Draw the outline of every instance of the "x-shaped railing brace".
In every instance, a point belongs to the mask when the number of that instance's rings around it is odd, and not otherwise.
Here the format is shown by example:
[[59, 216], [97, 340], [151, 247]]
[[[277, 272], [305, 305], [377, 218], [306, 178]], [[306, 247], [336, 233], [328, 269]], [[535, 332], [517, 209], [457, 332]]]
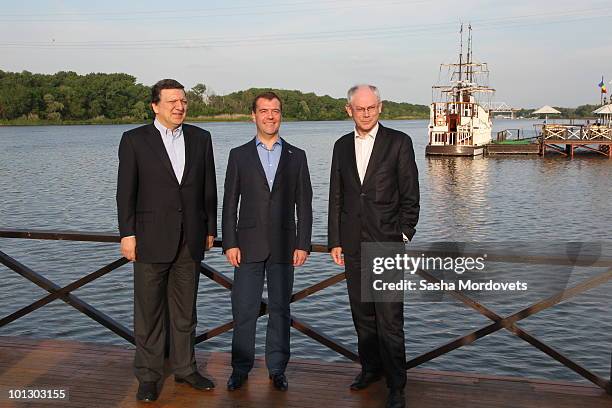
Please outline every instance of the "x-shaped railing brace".
[[[0, 320], [0, 328], [32, 312], [57, 299], [61, 300], [78, 310], [134, 345], [134, 335], [132, 331], [78, 297], [70, 293], [95, 280], [128, 263], [127, 258], [121, 258], [101, 268], [66, 286], [62, 287], [41, 275], [4, 253], [0, 251], [0, 262], [38, 286], [48, 291], [48, 295], [24, 307]], [[292, 315], [291, 320], [291, 325], [298, 330], [348, 358], [354, 361], [358, 361], [358, 356], [353, 352], [328, 336], [321, 333]], [[340, 273], [292, 295], [291, 302], [297, 301], [344, 279], [344, 273]], [[201, 273], [230, 291], [233, 284], [232, 280], [206, 264], [201, 264]], [[196, 344], [232, 329], [234, 321], [231, 321], [207, 331], [196, 337]], [[267, 314], [267, 301], [262, 299], [259, 316]]]
[[4, 253], [0, 251], [0, 262], [9, 268], [32, 282], [38, 286], [48, 291], [50, 294], [27, 306], [5, 317], [0, 320], [0, 328], [15, 320], [38, 309], [43, 306], [59, 298], [68, 304], [134, 345], [134, 336], [132, 331], [114, 320], [109, 316], [100, 311], [70, 292], [78, 289], [84, 285], [107, 274], [128, 262], [127, 258], [121, 258], [105, 266], [66, 286], [62, 287], [41, 275]]
[[[353, 361], [359, 361], [358, 355], [335, 340], [302, 321], [292, 314], [291, 317], [291, 326], [304, 334]], [[290, 300], [290, 303], [296, 302], [332, 285], [345, 279], [345, 274], [342, 272], [300, 291], [293, 293]], [[231, 290], [233, 285], [233, 280], [206, 264], [202, 264], [201, 272], [207, 277], [229, 290]], [[196, 343], [204, 341], [232, 329], [233, 325], [233, 320], [205, 332], [196, 337]], [[263, 298], [260, 305], [259, 317], [267, 314], [267, 301]]]
[[[533, 304], [515, 313], [504, 318], [459, 291], [453, 290], [445, 291], [468, 306], [495, 322], [453, 340], [428, 352], [407, 361], [407, 368], [412, 368], [456, 349], [472, 343], [479, 339], [502, 329], [506, 329], [517, 336], [590, 381], [612, 394], [612, 382], [604, 379], [578, 364], [538, 339], [517, 325], [515, 323], [564, 301], [599, 285], [603, 284], [612, 279], [612, 267], [605, 272], [582, 282], [572, 287]], [[440, 283], [440, 280], [423, 270], [419, 269], [416, 273], [430, 282]]]

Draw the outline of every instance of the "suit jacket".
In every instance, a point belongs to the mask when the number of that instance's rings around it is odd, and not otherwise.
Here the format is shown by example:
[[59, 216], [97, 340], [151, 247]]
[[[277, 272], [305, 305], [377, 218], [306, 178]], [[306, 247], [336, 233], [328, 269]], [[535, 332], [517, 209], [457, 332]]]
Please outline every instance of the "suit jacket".
[[360, 182], [356, 161], [354, 131], [343, 136], [334, 144], [330, 182], [328, 221], [328, 248], [341, 246], [346, 254], [357, 254], [360, 250], [361, 242], [402, 242], [402, 232], [410, 239], [413, 237], [419, 214], [419, 194], [418, 175], [411, 138], [405, 133], [385, 127], [380, 124], [377, 133], [363, 183]]
[[258, 154], [255, 138], [247, 143], [230, 151], [226, 175], [222, 214], [223, 250], [238, 247], [241, 251], [241, 262], [258, 262], [263, 261], [270, 256], [270, 261], [276, 263], [292, 263], [294, 249], [310, 250], [312, 225], [312, 190], [306, 156], [304, 151], [289, 144], [283, 138], [281, 155], [271, 192]]
[[209, 132], [195, 126], [183, 124], [183, 133], [185, 144], [185, 166], [181, 184], [177, 180], [159, 132], [152, 123], [123, 133], [119, 148], [119, 164], [117, 190], [117, 201], [119, 228], [121, 237], [135, 235], [137, 244], [137, 261], [148, 263], [160, 263], [171, 262], [177, 253], [180, 242], [181, 228], [193, 259], [199, 261], [203, 259], [206, 234], [216, 236], [217, 201], [215, 169], [211, 137]]

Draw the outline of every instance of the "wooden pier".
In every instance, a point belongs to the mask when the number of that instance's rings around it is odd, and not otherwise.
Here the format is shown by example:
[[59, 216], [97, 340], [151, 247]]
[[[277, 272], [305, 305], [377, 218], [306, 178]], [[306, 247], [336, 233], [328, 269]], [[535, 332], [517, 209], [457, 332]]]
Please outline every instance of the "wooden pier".
[[[224, 385], [231, 372], [229, 353], [197, 352], [198, 368], [215, 382], [216, 388], [209, 392], [197, 391], [188, 386], [175, 383], [171, 374], [165, 378], [158, 402], [146, 404], [136, 402], [135, 395], [138, 385], [132, 371], [133, 350], [115, 346], [55, 340], [39, 340], [0, 336], [0, 388], [5, 394], [0, 397], [0, 406], [5, 407], [109, 407], [242, 407], [299, 407], [303, 408], [340, 407], [371, 408], [384, 407], [387, 390], [382, 380], [365, 390], [357, 392], [351, 391], [348, 386], [360, 367], [354, 363], [332, 363], [313, 360], [291, 360], [286, 373], [289, 381], [289, 391], [279, 392], [270, 383], [264, 361], [258, 358], [245, 386], [238, 391], [228, 392]], [[415, 369], [409, 371], [406, 392], [407, 408], [446, 408], [450, 407], [489, 408], [503, 407], [508, 408], [611, 408], [612, 398], [596, 386], [584, 384]], [[64, 389], [67, 393], [67, 400], [38, 400], [19, 402], [9, 400], [6, 394], [9, 389]]]
[[541, 148], [541, 154], [544, 158], [547, 152], [553, 152], [573, 159], [575, 150], [579, 149], [593, 153], [600, 154], [612, 159], [612, 126], [606, 126], [595, 124], [584, 125], [562, 124], [545, 124], [535, 128], [537, 133], [539, 129]]
[[[459, 290], [445, 290], [447, 294], [464, 304], [468, 311], [487, 317], [488, 323], [478, 328], [466, 328], [465, 333], [443, 344], [435, 345], [428, 351], [407, 360], [408, 380], [406, 395], [408, 407], [447, 408], [451, 407], [560, 408], [612, 408], [612, 382], [560, 352], [521, 327], [521, 321], [592, 289], [612, 282], [612, 258], [599, 255], [573, 258], [564, 253], [549, 255], [517, 255], [487, 251], [488, 261], [536, 265], [563, 265], [601, 267], [606, 270], [507, 315], [501, 315]], [[43, 407], [50, 406], [73, 407], [136, 407], [135, 395], [137, 384], [132, 371], [133, 349], [70, 341], [26, 339], [0, 336], [0, 407]], [[225, 383], [231, 371], [228, 354], [198, 352], [198, 360], [202, 372], [216, 381], [217, 387], [213, 392], [198, 392], [187, 386], [175, 384], [171, 376], [165, 379], [159, 401], [149, 406], [172, 407], [383, 407], [387, 392], [382, 381], [364, 391], [351, 393], [348, 386], [359, 370], [358, 357], [354, 351], [329, 335], [311, 326], [298, 316], [291, 315], [291, 324], [294, 329], [347, 358], [347, 363], [332, 363], [310, 360], [291, 360], [287, 371], [289, 392], [277, 392], [269, 382], [263, 361], [258, 360], [245, 388], [231, 393], [225, 391]], [[419, 366], [494, 333], [504, 330], [550, 357], [591, 383], [578, 383], [423, 370]], [[129, 343], [134, 343], [133, 332], [73, 293], [82, 287], [110, 273], [129, 261], [122, 257], [64, 286], [59, 285], [0, 250], [0, 264], [49, 293], [32, 303], [0, 318], [0, 329], [54, 301], [61, 301], [100, 324]], [[0, 238], [100, 242], [119, 242], [118, 234], [59, 231], [0, 229]], [[67, 389], [70, 399], [20, 402], [8, 399], [10, 390], [24, 390]], [[345, 273], [339, 273], [292, 294], [291, 302], [297, 302], [345, 280]], [[222, 315], [219, 325], [196, 335], [196, 343], [200, 343], [233, 329], [233, 321], [224, 321]], [[202, 262], [201, 274], [230, 291], [233, 283], [230, 278]], [[449, 251], [414, 247], [407, 253], [419, 256], [425, 251], [432, 256], [452, 256]], [[415, 273], [432, 284], [441, 281], [420, 268]], [[312, 246], [312, 252], [327, 253], [326, 246], [316, 244]], [[260, 305], [260, 316], [268, 313], [265, 298]], [[471, 253], [457, 253], [456, 256], [479, 256]], [[10, 295], [1, 300], [12, 303]], [[215, 241], [215, 247], [221, 247], [221, 241]], [[609, 345], [602, 344], [602, 348], [609, 349]]]
[[605, 156], [612, 159], [612, 126], [595, 125], [549, 124], [547, 125], [535, 125], [536, 136], [529, 138], [521, 138], [521, 129], [506, 129], [497, 133], [497, 140], [485, 146], [485, 155], [523, 155], [538, 154], [543, 157], [552, 152], [570, 158], [574, 158], [575, 151], [579, 150]]

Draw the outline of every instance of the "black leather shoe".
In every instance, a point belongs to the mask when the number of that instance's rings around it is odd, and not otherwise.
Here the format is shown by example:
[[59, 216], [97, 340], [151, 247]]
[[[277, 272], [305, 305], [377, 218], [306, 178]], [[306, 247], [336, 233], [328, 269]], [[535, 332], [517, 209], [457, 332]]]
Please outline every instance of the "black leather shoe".
[[148, 402], [156, 401], [158, 399], [158, 395], [156, 382], [143, 382], [139, 384], [138, 390], [135, 398], [139, 401]]
[[367, 388], [371, 384], [381, 379], [382, 378], [382, 374], [378, 372], [366, 372], [362, 371], [361, 373], [357, 375], [354, 381], [350, 386], [350, 390], [361, 390]]
[[273, 381], [273, 384], [275, 388], [281, 391], [286, 391], [288, 388], [288, 382], [285, 375], [282, 373], [278, 374], [270, 374], [269, 378]]
[[175, 382], [180, 383], [187, 383], [192, 387], [199, 390], [211, 390], [215, 388], [214, 383], [205, 377], [200, 374], [199, 372], [195, 371], [195, 372], [185, 377], [181, 377], [175, 376]]
[[405, 395], [403, 389], [390, 389], [387, 400], [386, 408], [405, 408]]
[[233, 391], [238, 389], [242, 387], [242, 385], [246, 382], [248, 378], [248, 374], [243, 374], [233, 371], [227, 382], [227, 390], [229, 391]]

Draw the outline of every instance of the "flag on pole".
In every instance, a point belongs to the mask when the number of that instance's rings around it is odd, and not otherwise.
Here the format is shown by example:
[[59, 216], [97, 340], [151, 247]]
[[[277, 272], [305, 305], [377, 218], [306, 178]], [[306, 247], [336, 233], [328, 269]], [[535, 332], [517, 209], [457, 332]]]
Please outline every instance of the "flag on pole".
[[598, 85], [601, 89], [601, 93], [607, 93], [607, 91], [603, 76], [601, 81]]

